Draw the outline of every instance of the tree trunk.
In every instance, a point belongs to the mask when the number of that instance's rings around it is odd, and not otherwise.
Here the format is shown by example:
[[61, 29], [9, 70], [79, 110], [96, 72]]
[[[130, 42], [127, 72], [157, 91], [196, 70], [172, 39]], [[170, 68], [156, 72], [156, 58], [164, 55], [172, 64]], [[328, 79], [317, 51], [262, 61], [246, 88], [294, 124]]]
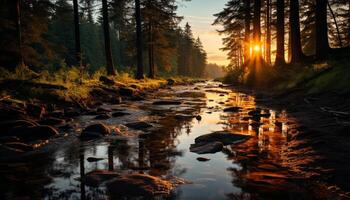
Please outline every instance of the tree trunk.
[[[339, 44], [339, 46], [340, 48], [344, 46], [343, 45], [340, 33], [339, 27], [337, 22], [336, 17], [333, 11], [329, 2], [327, 3], [328, 5], [329, 11], [330, 11], [334, 21], [336, 27], [337, 33]], [[350, 17], [349, 15], [348, 17]]]
[[266, 42], [265, 49], [266, 63], [271, 64], [271, 0], [267, 0], [266, 11]]
[[[155, 78], [155, 74], [154, 57], [154, 46], [153, 29], [153, 21], [152, 16], [149, 16], [148, 29], [148, 41], [148, 51], [149, 69], [149, 78]], [[150, 10], [152, 8], [152, 4], [151, 0], [148, 0], [148, 6]]]
[[107, 74], [110, 75], [116, 75], [116, 73], [113, 61], [112, 54], [110, 39], [109, 21], [108, 8], [107, 0], [102, 0], [102, 4], [103, 20], [104, 37], [105, 47], [106, 65]]
[[290, 0], [290, 16], [289, 20], [290, 30], [290, 37], [291, 57], [291, 63], [297, 63], [302, 61], [304, 57], [304, 55], [302, 51], [301, 40], [300, 28], [299, 11], [299, 0]]
[[323, 60], [327, 59], [330, 47], [329, 46], [328, 35], [327, 14], [327, 0], [316, 0], [316, 59], [319, 60]]
[[135, 8], [136, 26], [136, 38], [137, 56], [137, 69], [136, 78], [138, 79], [142, 79], [144, 78], [143, 71], [143, 62], [142, 38], [142, 32], [141, 21], [140, 4], [140, 0], [135, 0]]
[[[254, 0], [254, 10], [253, 27], [253, 34], [254, 42], [255, 44], [260, 46], [261, 49], [261, 0]], [[256, 59], [260, 60], [262, 57], [261, 51], [257, 52], [253, 51], [254, 54], [253, 55], [254, 59]]]
[[16, 67], [20, 65], [24, 65], [24, 61], [22, 51], [22, 47], [21, 24], [21, 5], [20, 0], [5, 0], [0, 7], [0, 18], [2, 19], [0, 22], [0, 35], [1, 33], [0, 41], [0, 45], [5, 48], [0, 48], [0, 66], [5, 68], [9, 70], [13, 70]]
[[80, 40], [80, 34], [79, 19], [79, 15], [78, 0], [73, 0], [74, 15], [74, 19], [75, 35], [75, 42], [76, 58], [76, 62], [77, 66], [81, 67], [82, 65], [81, 47]]
[[284, 0], [277, 0], [277, 22], [276, 26], [277, 32], [277, 49], [275, 65], [277, 66], [286, 64], [285, 63], [285, 59], [284, 42], [284, 32], [285, 34], [284, 27]]
[[149, 78], [154, 78], [155, 76], [154, 59], [154, 48], [153, 41], [154, 43], [153, 38], [153, 28], [152, 23], [150, 20], [148, 27], [149, 25], [148, 29], [149, 33], [148, 52], [149, 56], [148, 54], [149, 60]]
[[245, 64], [249, 59], [250, 55], [250, 40], [251, 30], [250, 26], [251, 20], [251, 12], [250, 14], [251, 8], [251, 0], [245, 0], [244, 3], [245, 3], [244, 8], [245, 22], [245, 30], [244, 53], [244, 60]]

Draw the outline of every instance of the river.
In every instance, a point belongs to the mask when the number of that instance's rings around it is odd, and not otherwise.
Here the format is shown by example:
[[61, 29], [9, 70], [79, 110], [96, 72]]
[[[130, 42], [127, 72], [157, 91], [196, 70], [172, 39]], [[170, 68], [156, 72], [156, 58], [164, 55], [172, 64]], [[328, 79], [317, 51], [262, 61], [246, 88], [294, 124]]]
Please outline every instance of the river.
[[[25, 162], [9, 164], [11, 177], [10, 182], [1, 182], [3, 199], [12, 199], [26, 197], [33, 199], [108, 199], [109, 196], [104, 187], [90, 187], [81, 182], [81, 177], [94, 170], [107, 170], [125, 173], [143, 173], [166, 179], [174, 177], [186, 181], [175, 189], [169, 199], [255, 199], [254, 197], [265, 199], [295, 197], [295, 185], [290, 181], [291, 174], [283, 168], [283, 152], [289, 139], [288, 132], [293, 123], [286, 112], [282, 110], [274, 110], [257, 104], [254, 96], [228, 87], [223, 87], [219, 82], [208, 82], [185, 86], [175, 86], [149, 94], [144, 101], [129, 101], [116, 105], [102, 105], [106, 109], [126, 112], [130, 115], [103, 120], [95, 120], [93, 116], [81, 116], [75, 120], [76, 132], [70, 133], [54, 142], [58, 145], [52, 153], [34, 156], [32, 160]], [[240, 134], [249, 135], [253, 137], [244, 143], [226, 146], [222, 152], [200, 155], [190, 152], [189, 148], [198, 136], [222, 130], [227, 130]], [[124, 137], [109, 137], [99, 140], [82, 142], [75, 136], [85, 125], [102, 122], [111, 126], [123, 133]], [[143, 121], [153, 125], [151, 129], [137, 131], [126, 127], [125, 123]], [[169, 99], [182, 102], [182, 105], [153, 105], [152, 102], [160, 99]], [[248, 113], [260, 108], [265, 117], [252, 118]], [[223, 112], [226, 107], [240, 107], [239, 112]], [[88, 162], [86, 158], [102, 158], [97, 162]], [[207, 159], [206, 162], [197, 161], [199, 157]], [[0, 171], [0, 173], [9, 173], [9, 169]], [[269, 189], [269, 194], [264, 192]], [[155, 197], [161, 199], [164, 197]]]

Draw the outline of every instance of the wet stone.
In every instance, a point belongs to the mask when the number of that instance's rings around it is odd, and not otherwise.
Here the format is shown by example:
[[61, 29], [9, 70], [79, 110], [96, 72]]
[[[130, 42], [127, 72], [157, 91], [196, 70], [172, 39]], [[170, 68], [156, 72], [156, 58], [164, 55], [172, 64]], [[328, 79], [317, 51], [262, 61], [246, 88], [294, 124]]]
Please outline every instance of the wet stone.
[[175, 114], [175, 118], [178, 120], [189, 120], [194, 118], [194, 116], [192, 115], [181, 114], [177, 114], [176, 116]]
[[195, 139], [195, 143], [198, 144], [203, 143], [220, 142], [224, 144], [224, 145], [228, 145], [244, 141], [250, 138], [250, 136], [246, 135], [242, 135], [233, 133], [228, 131], [218, 131], [212, 133], [200, 136]]
[[145, 122], [133, 122], [135, 123], [130, 123], [126, 124], [127, 127], [138, 130], [142, 130], [152, 128], [153, 126], [152, 124]]
[[112, 115], [109, 113], [106, 113], [99, 115], [94, 118], [97, 120], [106, 120], [112, 118]]
[[101, 123], [97, 124], [91, 125], [84, 129], [80, 136], [81, 139], [94, 139], [99, 138], [108, 135], [112, 134], [111, 133], [111, 131], [109, 127]]
[[114, 197], [126, 196], [127, 197], [143, 197], [152, 198], [158, 195], [170, 195], [173, 188], [173, 185], [168, 181], [163, 180], [157, 177], [152, 176], [143, 174], [133, 174], [129, 175], [125, 175], [108, 183], [107, 184], [107, 189], [109, 193]]
[[206, 162], [210, 161], [210, 159], [202, 157], [198, 157], [197, 160], [197, 161], [202, 162]]
[[199, 154], [205, 154], [216, 153], [222, 151], [223, 147], [223, 143], [214, 141], [216, 142], [202, 143], [191, 144], [190, 149], [191, 152]]
[[225, 112], [239, 112], [241, 108], [239, 107], [227, 107], [229, 108], [225, 108], [224, 111]]
[[98, 162], [104, 160], [104, 158], [100, 158], [91, 157], [87, 158], [87, 161], [90, 162]]
[[163, 100], [161, 101], [157, 101], [153, 102], [153, 105], [180, 105], [183, 103], [180, 101], [175, 101], [167, 100]]
[[121, 117], [126, 116], [131, 114], [129, 113], [118, 111], [119, 112], [115, 112], [111, 115], [114, 117]]

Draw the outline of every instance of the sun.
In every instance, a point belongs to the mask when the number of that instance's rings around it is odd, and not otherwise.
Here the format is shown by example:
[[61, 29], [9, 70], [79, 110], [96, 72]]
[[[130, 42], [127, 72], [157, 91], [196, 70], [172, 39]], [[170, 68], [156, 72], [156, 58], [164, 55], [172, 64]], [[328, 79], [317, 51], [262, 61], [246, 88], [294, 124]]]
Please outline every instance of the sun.
[[256, 53], [260, 53], [261, 51], [261, 46], [259, 44], [255, 44], [253, 47], [253, 51]]

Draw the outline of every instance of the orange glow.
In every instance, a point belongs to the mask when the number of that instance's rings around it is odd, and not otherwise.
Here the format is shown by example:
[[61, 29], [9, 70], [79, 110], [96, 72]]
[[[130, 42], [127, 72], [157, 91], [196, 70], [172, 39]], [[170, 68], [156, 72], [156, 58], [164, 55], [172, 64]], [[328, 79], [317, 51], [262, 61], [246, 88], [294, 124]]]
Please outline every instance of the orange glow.
[[262, 47], [261, 44], [260, 44], [256, 42], [252, 42], [250, 46], [250, 56], [259, 55], [261, 55], [262, 51]]
[[260, 53], [261, 51], [261, 46], [259, 44], [255, 44], [253, 47], [254, 52], [256, 53]]

